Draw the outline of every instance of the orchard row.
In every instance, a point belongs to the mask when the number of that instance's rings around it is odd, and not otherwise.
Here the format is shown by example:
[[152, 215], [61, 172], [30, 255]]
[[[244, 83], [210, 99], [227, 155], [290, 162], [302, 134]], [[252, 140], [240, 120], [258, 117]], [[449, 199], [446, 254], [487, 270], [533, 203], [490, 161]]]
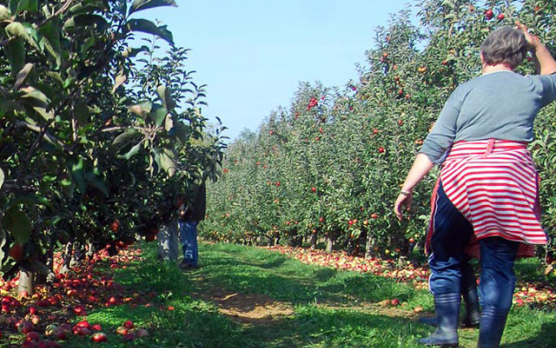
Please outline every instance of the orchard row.
[[175, 209], [178, 194], [193, 190], [205, 180], [215, 179], [215, 169], [223, 155], [222, 128], [209, 129], [200, 109], [205, 99], [204, 86], [193, 82], [191, 71], [186, 69], [187, 50], [174, 45], [173, 36], [166, 26], [136, 17], [143, 11], [162, 6], [177, 6], [174, 0], [98, 0], [64, 1], [9, 0], [0, 5], [0, 271], [6, 281], [19, 275], [20, 291], [33, 292], [33, 281], [42, 282], [52, 280], [53, 251], [62, 247], [65, 270], [88, 253], [89, 258], [100, 248], [110, 245], [110, 252], [134, 242], [137, 234], [153, 239], [159, 224], [164, 222]]
[[[246, 131], [230, 146], [223, 167], [221, 180], [208, 187], [208, 219], [201, 225], [202, 235], [208, 239], [234, 242], [264, 244], [285, 243], [291, 245], [316, 244], [325, 239], [329, 250], [335, 245], [350, 252], [391, 257], [406, 255], [416, 247], [422, 247], [430, 209], [430, 195], [439, 171], [435, 171], [415, 190], [412, 210], [408, 220], [400, 223], [394, 216], [392, 207], [411, 164], [450, 93], [460, 84], [480, 74], [479, 47], [488, 33], [498, 27], [520, 20], [531, 28], [552, 51], [555, 47], [556, 4], [551, 1], [489, 1], [485, 2], [449, 0], [445, 1], [423, 0], [416, 8], [418, 24], [412, 22], [409, 10], [393, 15], [388, 27], [379, 27], [375, 34], [376, 45], [366, 52], [367, 63], [359, 67], [359, 81], [349, 81], [343, 88], [327, 88], [318, 83], [301, 85], [290, 106], [276, 110], [266, 119], [257, 133]], [[540, 113], [536, 126], [537, 140], [530, 145], [543, 181], [541, 188], [544, 225], [553, 239], [556, 235], [556, 175], [555, 108], [553, 104]], [[534, 73], [534, 67], [529, 58], [520, 69], [520, 73]]]

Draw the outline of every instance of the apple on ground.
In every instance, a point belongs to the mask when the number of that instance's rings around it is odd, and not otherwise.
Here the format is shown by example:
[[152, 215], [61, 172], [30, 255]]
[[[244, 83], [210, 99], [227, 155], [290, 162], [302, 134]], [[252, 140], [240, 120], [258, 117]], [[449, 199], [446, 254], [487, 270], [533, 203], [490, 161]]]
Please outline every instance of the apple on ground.
[[96, 332], [92, 334], [91, 338], [93, 342], [105, 342], [107, 341], [107, 337], [105, 333], [101, 332]]

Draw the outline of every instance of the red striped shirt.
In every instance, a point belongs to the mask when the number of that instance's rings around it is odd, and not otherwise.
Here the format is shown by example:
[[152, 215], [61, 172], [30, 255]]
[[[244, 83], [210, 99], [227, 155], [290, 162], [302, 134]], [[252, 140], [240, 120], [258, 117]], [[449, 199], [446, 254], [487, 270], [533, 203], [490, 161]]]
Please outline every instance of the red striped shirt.
[[546, 244], [547, 236], [540, 223], [540, 210], [538, 196], [538, 175], [526, 143], [493, 139], [489, 140], [468, 142], [464, 141], [455, 143], [443, 165], [440, 176], [444, 190], [447, 196], [454, 205], [468, 220], [472, 225], [477, 239], [496, 236], [528, 244]]

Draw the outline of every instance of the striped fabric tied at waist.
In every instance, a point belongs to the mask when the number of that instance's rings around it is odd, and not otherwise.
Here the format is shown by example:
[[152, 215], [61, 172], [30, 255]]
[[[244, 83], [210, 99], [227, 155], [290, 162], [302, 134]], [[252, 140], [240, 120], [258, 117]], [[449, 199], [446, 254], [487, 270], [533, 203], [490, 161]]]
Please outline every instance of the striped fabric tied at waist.
[[540, 209], [538, 195], [539, 178], [526, 143], [491, 139], [482, 141], [462, 141], [454, 144], [441, 169], [440, 179], [447, 196], [454, 205], [468, 220], [472, 225], [477, 239], [488, 237], [499, 236], [509, 240], [530, 244], [546, 244], [547, 236], [540, 223]]

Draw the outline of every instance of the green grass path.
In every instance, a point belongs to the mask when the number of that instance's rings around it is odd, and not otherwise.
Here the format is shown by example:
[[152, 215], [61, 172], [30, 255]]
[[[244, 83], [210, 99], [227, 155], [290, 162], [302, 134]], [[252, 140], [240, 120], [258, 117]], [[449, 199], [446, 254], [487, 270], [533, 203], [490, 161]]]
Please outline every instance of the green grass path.
[[[425, 291], [414, 290], [411, 286], [371, 275], [306, 265], [280, 254], [257, 248], [224, 244], [200, 244], [200, 268], [183, 272], [174, 264], [156, 261], [155, 244], [143, 245], [145, 260], [122, 270], [117, 270], [115, 280], [140, 292], [155, 292], [154, 306], [132, 308], [128, 306], [100, 309], [89, 315], [89, 319], [105, 325], [119, 325], [123, 320], [130, 319], [141, 325], [150, 326], [152, 335], [146, 339], [136, 340], [133, 344], [120, 342], [118, 337], [111, 337], [109, 347], [172, 347], [223, 348], [328, 347], [332, 348], [361, 347], [395, 347], [418, 348], [417, 339], [426, 336], [432, 331], [429, 327], [417, 323], [412, 308], [423, 305], [425, 311], [432, 312], [432, 296]], [[507, 348], [556, 348], [556, 314], [527, 308], [513, 308], [508, 321], [502, 347]], [[460, 347], [469, 348], [476, 346], [478, 330], [460, 330]], [[392, 298], [399, 298], [404, 305], [397, 308], [382, 307], [377, 303]], [[73, 342], [71, 347], [81, 347], [78, 342]], [[219, 306], [225, 310], [228, 315], [219, 311]], [[174, 311], [164, 310], [173, 305]]]

